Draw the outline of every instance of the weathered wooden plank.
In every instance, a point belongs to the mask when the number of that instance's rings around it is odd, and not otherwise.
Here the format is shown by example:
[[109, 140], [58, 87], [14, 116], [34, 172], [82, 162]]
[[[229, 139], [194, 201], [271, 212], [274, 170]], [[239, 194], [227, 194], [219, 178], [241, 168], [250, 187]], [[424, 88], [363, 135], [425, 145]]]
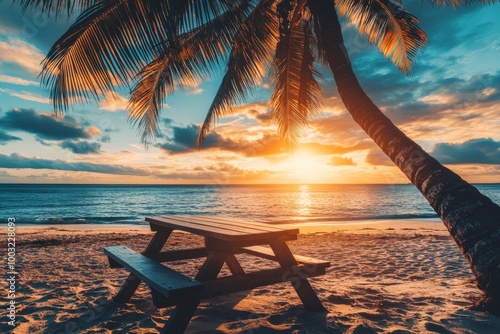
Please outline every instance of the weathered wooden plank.
[[[267, 228], [262, 228], [262, 224], [258, 224], [254, 226], [252, 222], [247, 222], [244, 224], [235, 223], [222, 220], [217, 217], [201, 216], [162, 216], [162, 221], [173, 222], [177, 224], [188, 224], [192, 226], [196, 225], [201, 228], [206, 229], [210, 229], [219, 231], [219, 229], [233, 232], [237, 234], [271, 233], [277, 232], [294, 231], [298, 234], [298, 229], [282, 228], [270, 226], [269, 224]], [[157, 216], [152, 218], [158, 218]]]
[[177, 229], [216, 239], [230, 241], [236, 241], [258, 239], [279, 237], [285, 235], [294, 235], [298, 234], [298, 229], [285, 229], [269, 232], [257, 231], [250, 228], [243, 228], [227, 226], [225, 227], [221, 224], [206, 222], [191, 223], [187, 218], [178, 218], [175, 216], [158, 217], [147, 217], [146, 220], [150, 223], [152, 231], [160, 230], [163, 228]]
[[252, 230], [266, 232], [270, 232], [288, 230], [289, 228], [282, 227], [274, 225], [249, 221], [238, 220], [230, 218], [219, 217], [209, 216], [181, 216], [182, 218], [191, 219], [195, 222], [202, 221], [214, 223], [218, 225], [224, 226], [228, 226], [240, 228], [251, 228]]
[[240, 230], [236, 228], [225, 227], [207, 223], [203, 224], [199, 223], [193, 223], [187, 220], [183, 220], [176, 217], [146, 217], [146, 221], [150, 223], [151, 226], [151, 230], [156, 231], [154, 225], [165, 228], [172, 228], [178, 230], [189, 232], [203, 236], [208, 235], [218, 236], [222, 238], [226, 238], [239, 237], [247, 235], [251, 235], [256, 231], [250, 231]]
[[[241, 234], [248, 233], [254, 233], [255, 229], [243, 226], [234, 226], [230, 224], [227, 224], [217, 219], [217, 216], [210, 219], [200, 219], [199, 216], [165, 216], [161, 217], [169, 221], [172, 221], [183, 224], [185, 223], [193, 225], [199, 225], [200, 227], [226, 230], [236, 232]], [[267, 230], [262, 232], [268, 232]]]
[[[266, 247], [262, 246], [252, 246], [250, 247], [245, 247], [240, 250], [243, 253], [249, 254], [260, 257], [268, 259], [274, 261], [278, 261], [274, 253], [271, 248]], [[303, 256], [292, 254], [297, 262], [310, 265], [316, 265], [324, 267], [330, 267], [330, 262], [328, 261], [317, 259], [310, 257]]]
[[229, 238], [234, 236], [251, 235], [251, 233], [242, 231], [234, 230], [223, 228], [216, 226], [204, 225], [198, 224], [172, 217], [146, 217], [146, 221], [150, 223], [151, 227], [151, 230], [156, 231], [162, 228], [170, 228], [185, 231], [204, 236], [208, 234], [210, 235], [224, 237]]
[[192, 259], [204, 257], [208, 256], [208, 251], [203, 247], [201, 248], [188, 249], [167, 251], [154, 254], [146, 254], [144, 255], [158, 262], [168, 262], [182, 260]]
[[215, 238], [205, 238], [205, 247], [209, 250], [227, 250], [229, 251], [245, 247], [265, 244], [269, 244], [275, 242], [283, 242], [297, 239], [297, 234], [284, 234], [286, 235], [281, 235], [262, 238], [255, 237], [255, 238], [244, 240], [228, 241]]
[[[137, 277], [131, 272], [115, 297], [112, 299], [116, 302], [121, 303], [125, 303], [130, 300], [130, 299], [135, 292], [141, 282], [141, 279]], [[144, 254], [152, 254], [157, 253], [161, 250], [171, 234], [173, 230], [171, 229], [163, 229], [160, 231], [156, 232], [143, 253]]]
[[269, 269], [238, 275], [223, 277], [211, 280], [205, 281], [203, 290], [185, 294], [179, 299], [174, 298], [164, 299], [162, 304], [158, 307], [167, 307], [175, 305], [182, 300], [199, 299], [208, 299], [231, 293], [253, 289], [258, 287], [287, 282], [292, 282], [305, 278], [309, 278], [324, 275], [325, 271], [324, 267], [318, 267], [312, 271], [302, 264], [290, 267]]
[[122, 265], [129, 271], [144, 282], [153, 289], [159, 292], [166, 297], [177, 296], [181, 296], [188, 292], [203, 289], [203, 283], [192, 279], [165, 266], [143, 255], [137, 253], [125, 246], [112, 246], [104, 248], [106, 255]]
[[255, 226], [259, 226], [263, 228], [277, 230], [284, 230], [282, 229], [288, 230], [291, 228], [287, 227], [286, 227], [279, 224], [273, 224], [261, 222], [251, 221], [241, 219], [224, 217], [212, 216], [196, 216], [199, 217], [214, 218], [221, 221], [222, 222], [229, 222], [240, 225], [249, 226], [247, 225]]

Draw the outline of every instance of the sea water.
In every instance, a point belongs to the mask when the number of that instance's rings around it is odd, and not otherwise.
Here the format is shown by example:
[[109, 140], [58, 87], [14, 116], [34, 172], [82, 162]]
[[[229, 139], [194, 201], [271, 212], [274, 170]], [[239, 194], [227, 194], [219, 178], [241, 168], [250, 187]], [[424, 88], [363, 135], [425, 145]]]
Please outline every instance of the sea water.
[[[437, 215], [423, 197], [413, 185], [223, 185], [130, 185], [0, 184], [0, 221], [7, 221], [7, 217], [15, 217], [17, 224], [29, 223], [34, 224], [55, 224], [96, 223], [100, 224], [119, 223], [144, 224], [145, 216], [164, 215], [210, 215], [248, 219], [265, 222], [282, 223], [345, 221], [383, 219], [436, 219]], [[480, 184], [475, 186], [496, 203], [500, 203], [500, 184]]]

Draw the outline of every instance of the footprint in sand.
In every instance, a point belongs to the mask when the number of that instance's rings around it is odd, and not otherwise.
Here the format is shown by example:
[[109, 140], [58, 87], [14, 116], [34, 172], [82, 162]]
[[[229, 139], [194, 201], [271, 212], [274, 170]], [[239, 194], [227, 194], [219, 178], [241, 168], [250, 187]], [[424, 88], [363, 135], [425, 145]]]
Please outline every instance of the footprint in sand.
[[455, 334], [455, 333], [445, 328], [441, 325], [435, 323], [429, 322], [428, 322], [424, 324], [425, 327], [428, 331], [441, 334]]

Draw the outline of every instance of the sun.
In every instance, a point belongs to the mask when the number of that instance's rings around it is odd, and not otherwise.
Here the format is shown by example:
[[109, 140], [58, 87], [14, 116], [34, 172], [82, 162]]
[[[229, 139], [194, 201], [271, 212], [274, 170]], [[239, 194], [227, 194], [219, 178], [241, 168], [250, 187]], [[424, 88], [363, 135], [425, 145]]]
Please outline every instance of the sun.
[[293, 178], [289, 181], [293, 183], [321, 182], [322, 176], [324, 177], [324, 173], [326, 169], [326, 163], [320, 160], [318, 156], [308, 151], [298, 151], [291, 154], [283, 163], [283, 169]]

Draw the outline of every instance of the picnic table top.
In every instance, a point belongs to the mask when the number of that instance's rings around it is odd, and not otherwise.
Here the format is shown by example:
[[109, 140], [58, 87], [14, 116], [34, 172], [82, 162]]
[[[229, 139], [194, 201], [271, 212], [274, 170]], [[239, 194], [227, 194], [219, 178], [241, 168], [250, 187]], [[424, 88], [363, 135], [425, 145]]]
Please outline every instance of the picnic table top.
[[211, 238], [229, 241], [245, 241], [274, 238], [280, 237], [295, 236], [299, 233], [299, 229], [263, 223], [230, 218], [225, 218], [210, 216], [155, 216], [153, 217], [146, 217], [146, 221], [153, 227], [154, 224], [157, 227], [184, 231]]

